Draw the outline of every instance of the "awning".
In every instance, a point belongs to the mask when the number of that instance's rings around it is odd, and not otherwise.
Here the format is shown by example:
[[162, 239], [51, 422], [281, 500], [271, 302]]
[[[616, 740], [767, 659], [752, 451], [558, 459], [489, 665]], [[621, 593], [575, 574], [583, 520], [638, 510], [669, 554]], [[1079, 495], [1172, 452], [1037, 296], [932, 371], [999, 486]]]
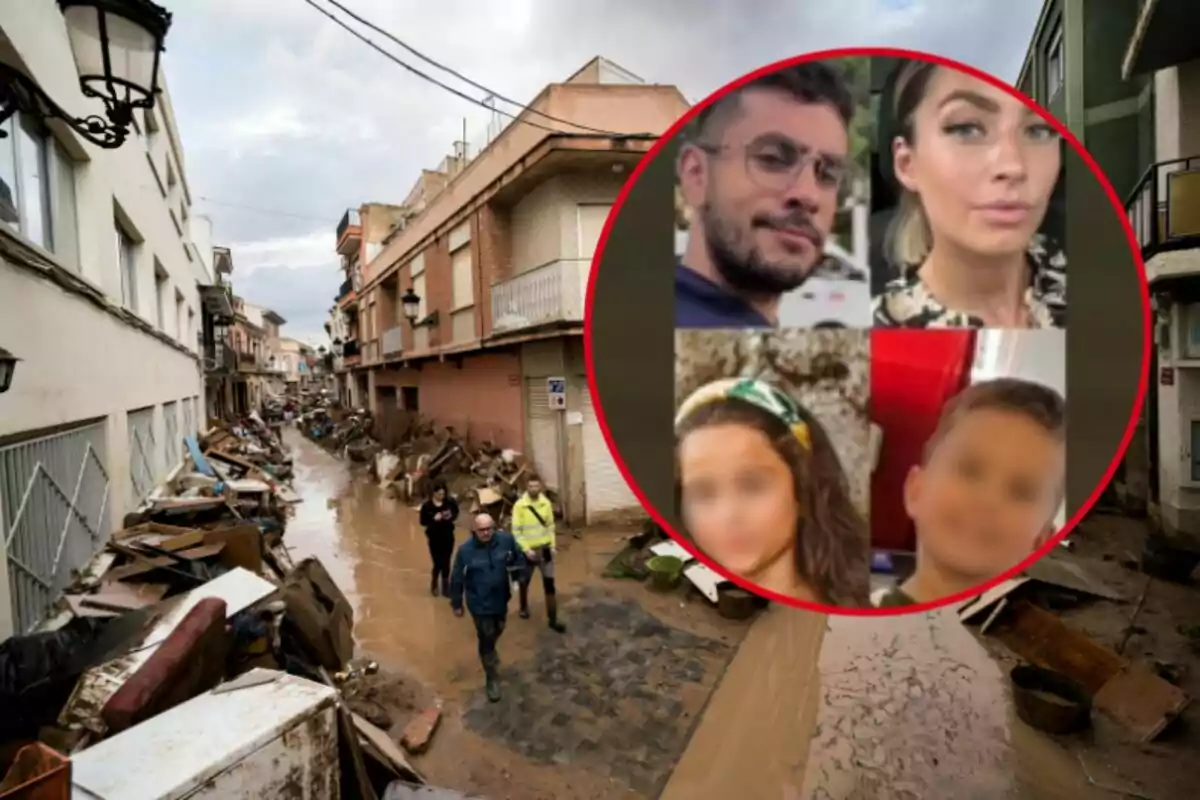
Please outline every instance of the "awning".
[[226, 287], [219, 285], [210, 285], [200, 284], [198, 288], [202, 303], [209, 314], [218, 319], [230, 319], [234, 317], [234, 311], [229, 293]]
[[1122, 63], [1122, 77], [1126, 80], [1133, 76], [1150, 73], [1188, 62], [1200, 57], [1200, 38], [1197, 34], [1196, 26], [1197, 0], [1145, 0]]

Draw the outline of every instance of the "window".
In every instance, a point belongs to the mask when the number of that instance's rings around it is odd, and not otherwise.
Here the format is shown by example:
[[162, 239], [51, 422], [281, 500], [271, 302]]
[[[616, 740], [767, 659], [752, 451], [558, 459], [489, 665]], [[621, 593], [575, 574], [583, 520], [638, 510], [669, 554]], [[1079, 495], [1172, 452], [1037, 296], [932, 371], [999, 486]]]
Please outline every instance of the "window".
[[1065, 66], [1062, 23], [1060, 18], [1052, 27], [1045, 54], [1046, 96], [1046, 103], [1053, 101], [1065, 83]]
[[417, 321], [423, 320], [428, 314], [427, 307], [426, 277], [423, 273], [413, 278], [413, 292], [418, 295], [420, 299], [418, 306]]
[[452, 281], [452, 310], [458, 310], [472, 305], [474, 301], [473, 290], [473, 279], [471, 249], [468, 243], [451, 253]]
[[49, 250], [53, 245], [50, 206], [50, 173], [46, 139], [29, 120], [22, 118], [18, 126], [17, 149], [18, 177], [18, 193], [22, 232], [31, 240]]
[[182, 293], [176, 290], [175, 299], [175, 338], [182, 342], [184, 341], [185, 303]]
[[134, 312], [138, 311], [138, 285], [136, 244], [118, 220], [115, 224], [116, 241], [118, 253], [118, 260], [121, 283], [121, 299], [124, 307]]
[[156, 324], [161, 331], [166, 332], [165, 307], [167, 301], [169, 286], [167, 273], [156, 258], [154, 262], [156, 313]]
[[62, 146], [41, 124], [29, 117], [18, 115], [5, 120], [0, 126], [5, 136], [0, 139], [0, 221], [38, 245], [62, 257], [67, 266], [75, 268], [78, 262], [74, 163]]
[[[195, 323], [195, 311], [189, 307], [187, 310], [187, 321], [186, 332], [187, 338], [184, 343], [190, 348], [193, 347], [193, 342], [197, 342]], [[196, 346], [198, 349], [198, 342]]]

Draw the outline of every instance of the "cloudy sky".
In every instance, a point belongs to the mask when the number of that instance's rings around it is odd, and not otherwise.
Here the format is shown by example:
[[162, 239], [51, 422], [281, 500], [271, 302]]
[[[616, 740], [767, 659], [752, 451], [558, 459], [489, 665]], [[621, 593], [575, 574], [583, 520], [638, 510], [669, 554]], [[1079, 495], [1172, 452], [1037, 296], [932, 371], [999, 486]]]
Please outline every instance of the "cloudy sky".
[[[352, 37], [302, 0], [160, 0], [176, 15], [167, 42], [166, 70], [185, 150], [186, 168], [197, 210], [213, 218], [216, 241], [234, 248], [236, 289], [253, 303], [274, 309], [288, 320], [287, 334], [319, 343], [324, 340], [323, 325], [340, 281], [334, 246], [335, 228], [345, 209], [366, 201], [397, 202], [406, 195], [421, 167], [434, 167], [460, 137], [465, 118], [470, 141], [481, 138], [491, 113], [423, 81]], [[595, 55], [603, 55], [652, 83], [674, 83], [693, 101], [762, 64], [807, 51], [858, 45], [885, 45], [926, 50], [960, 60], [1015, 81], [1043, 0], [585, 0], [339, 0], [343, 5], [423, 52], [506, 97], [527, 102], [547, 83], [563, 79]], [[425, 72], [434, 70], [375, 34], [365, 33]], [[435, 70], [434, 74], [480, 100], [483, 94]], [[312, 0], [337, 14], [327, 0]]]

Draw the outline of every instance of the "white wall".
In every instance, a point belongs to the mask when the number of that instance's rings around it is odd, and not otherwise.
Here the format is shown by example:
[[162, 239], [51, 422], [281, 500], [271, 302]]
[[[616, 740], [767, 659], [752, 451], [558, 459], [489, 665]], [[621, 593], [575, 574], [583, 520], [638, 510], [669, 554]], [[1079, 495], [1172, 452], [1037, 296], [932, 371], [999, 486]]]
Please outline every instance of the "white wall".
[[590, 258], [592, 253], [580, 253], [578, 204], [613, 204], [628, 174], [599, 172], [595, 173], [570, 173], [553, 177], [542, 183], [514, 206], [511, 214], [512, 260], [514, 274], [520, 274], [558, 259]]
[[[203, 377], [195, 357], [16, 265], [0, 260], [0, 343], [22, 358], [12, 389], [0, 397], [0, 437], [102, 416], [108, 419], [109, 474], [114, 482], [110, 509], [115, 525], [131, 505], [125, 413], [132, 409], [199, 396], [197, 419], [203, 419]], [[78, 267], [41, 252], [105, 294], [116, 307], [121, 305], [121, 282], [113, 210], [118, 208], [135, 237], [138, 305], [134, 312], [152, 326], [158, 327], [155, 278], [156, 260], [166, 275], [162, 334], [194, 354], [201, 315], [196, 282], [205, 279], [204, 265], [189, 244], [190, 196], [165, 84], [157, 115], [159, 131], [147, 137], [144, 119], [121, 148], [109, 151], [94, 147], [60, 124], [51, 131], [75, 161], [74, 184], [78, 248]], [[64, 20], [54, 0], [0, 1], [0, 56], [24, 68], [55, 101], [74, 114], [103, 113], [99, 104], [83, 98]], [[156, 426], [162, 441], [162, 413], [157, 409]], [[183, 295], [182, 307], [176, 316], [176, 292]], [[6, 229], [0, 236], [21, 236]], [[174, 184], [168, 185], [168, 163]]]
[[190, 239], [199, 256], [204, 276], [204, 282], [210, 284], [215, 282], [215, 271], [213, 249], [213, 224], [211, 218], [205, 215], [196, 214], [191, 216], [190, 229]]

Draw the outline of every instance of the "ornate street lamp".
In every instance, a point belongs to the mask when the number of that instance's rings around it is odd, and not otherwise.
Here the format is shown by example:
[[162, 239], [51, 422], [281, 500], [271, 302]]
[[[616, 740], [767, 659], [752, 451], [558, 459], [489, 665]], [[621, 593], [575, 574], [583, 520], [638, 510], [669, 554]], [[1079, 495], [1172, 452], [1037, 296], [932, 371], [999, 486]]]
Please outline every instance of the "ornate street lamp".
[[0, 393], [4, 393], [10, 388], [16, 364], [20, 359], [16, 357], [4, 348], [0, 348]]
[[408, 288], [401, 297], [401, 303], [404, 315], [412, 327], [415, 326], [419, 314], [420, 308], [421, 297], [414, 292], [412, 288]]
[[57, 0], [66, 21], [80, 79], [81, 91], [85, 96], [98, 99], [104, 104], [107, 120], [96, 113], [85, 117], [76, 117], [67, 112], [45, 93], [36, 82], [16, 68], [0, 63], [0, 125], [19, 111], [44, 119], [62, 119], [81, 136], [99, 147], [116, 149], [127, 139], [134, 109], [152, 109], [159, 89], [159, 63], [165, 37], [171, 23], [171, 13], [148, 0]]

